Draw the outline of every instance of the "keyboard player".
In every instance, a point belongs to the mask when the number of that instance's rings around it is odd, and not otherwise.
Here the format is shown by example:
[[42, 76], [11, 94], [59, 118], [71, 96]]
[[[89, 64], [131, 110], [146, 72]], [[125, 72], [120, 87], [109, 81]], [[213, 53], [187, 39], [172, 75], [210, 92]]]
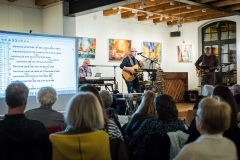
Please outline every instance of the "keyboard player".
[[90, 63], [90, 59], [86, 58], [85, 60], [84, 58], [83, 65], [79, 67], [78, 71], [79, 81], [81, 77], [92, 77], [92, 72], [90, 66], [89, 68]]

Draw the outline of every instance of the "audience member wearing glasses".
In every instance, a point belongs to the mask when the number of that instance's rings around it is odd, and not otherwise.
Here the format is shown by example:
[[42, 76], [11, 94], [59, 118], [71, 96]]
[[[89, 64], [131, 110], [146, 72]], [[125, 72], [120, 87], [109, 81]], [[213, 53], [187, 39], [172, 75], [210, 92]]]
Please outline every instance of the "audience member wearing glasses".
[[[140, 64], [138, 60], [134, 57], [136, 57], [137, 50], [135, 48], [131, 48], [129, 55], [123, 59], [122, 63], [120, 64], [120, 68], [124, 70], [129, 71], [132, 75], [136, 74], [136, 72], [132, 67], [135, 65], [139, 65], [137, 66], [142, 67], [143, 65], [143, 63]], [[137, 93], [141, 93], [141, 89], [138, 77], [136, 77], [133, 81], [129, 82], [125, 81], [128, 89], [128, 93], [133, 93], [135, 89]]]
[[84, 58], [83, 65], [79, 67], [79, 75], [78, 73], [79, 78], [82, 77], [91, 77], [92, 76], [92, 72], [90, 67], [87, 65], [90, 65], [90, 59], [86, 58], [85, 60]]

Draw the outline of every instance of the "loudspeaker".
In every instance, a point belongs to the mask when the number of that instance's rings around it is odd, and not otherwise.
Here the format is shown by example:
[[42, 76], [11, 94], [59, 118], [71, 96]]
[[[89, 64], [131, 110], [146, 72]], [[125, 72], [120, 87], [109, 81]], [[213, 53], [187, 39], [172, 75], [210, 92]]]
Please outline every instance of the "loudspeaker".
[[180, 37], [181, 35], [180, 31], [176, 31], [174, 32], [170, 32], [170, 37]]
[[125, 115], [125, 113], [127, 106], [125, 102], [125, 99], [123, 98], [117, 98], [116, 101], [116, 111], [118, 115]]
[[195, 103], [198, 97], [198, 91], [196, 90], [188, 90], [190, 91], [185, 91], [184, 96], [184, 101], [187, 103]]

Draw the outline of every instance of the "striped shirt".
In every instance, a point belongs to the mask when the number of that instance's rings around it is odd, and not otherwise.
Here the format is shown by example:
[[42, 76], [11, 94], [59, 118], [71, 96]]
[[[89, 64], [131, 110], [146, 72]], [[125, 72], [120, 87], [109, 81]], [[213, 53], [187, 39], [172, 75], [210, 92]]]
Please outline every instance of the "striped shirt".
[[117, 138], [121, 138], [123, 141], [123, 137], [121, 132], [115, 123], [116, 122], [114, 122], [111, 120], [109, 120], [107, 126], [108, 124], [108, 128], [106, 132], [107, 132], [111, 140], [112, 139]]

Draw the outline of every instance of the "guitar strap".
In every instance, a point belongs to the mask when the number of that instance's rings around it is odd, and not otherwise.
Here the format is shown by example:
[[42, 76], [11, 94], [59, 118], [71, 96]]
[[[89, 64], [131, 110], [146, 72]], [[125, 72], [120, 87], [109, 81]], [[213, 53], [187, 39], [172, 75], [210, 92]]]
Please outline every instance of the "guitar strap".
[[205, 65], [204, 61], [205, 55], [204, 53], [202, 60], [202, 65]]
[[[128, 56], [131, 66], [135, 66], [134, 65], [132, 58], [129, 56]], [[136, 58], [135, 59], [135, 64], [138, 64], [138, 62]]]

